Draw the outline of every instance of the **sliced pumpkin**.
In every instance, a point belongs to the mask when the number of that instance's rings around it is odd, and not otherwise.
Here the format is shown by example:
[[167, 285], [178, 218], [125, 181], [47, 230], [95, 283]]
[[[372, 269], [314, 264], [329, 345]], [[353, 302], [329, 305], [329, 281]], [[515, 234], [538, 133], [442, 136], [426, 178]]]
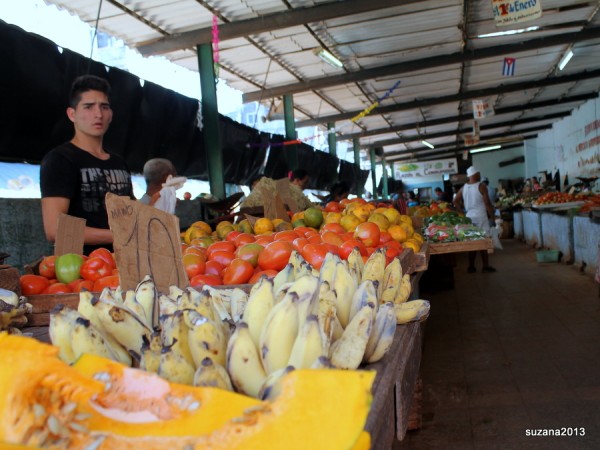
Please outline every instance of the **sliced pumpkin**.
[[326, 370], [295, 370], [283, 378], [281, 394], [272, 402], [263, 402], [238, 394], [212, 388], [191, 387], [169, 383], [153, 375], [95, 356], [85, 355], [72, 367], [59, 360], [55, 348], [26, 337], [0, 335], [0, 358], [3, 362], [0, 378], [0, 414], [4, 419], [0, 425], [0, 442], [22, 445], [77, 449], [128, 449], [133, 448], [156, 449], [185, 448], [221, 450], [229, 449], [325, 449], [330, 450], [368, 448], [370, 439], [363, 430], [371, 402], [371, 388], [375, 372]]

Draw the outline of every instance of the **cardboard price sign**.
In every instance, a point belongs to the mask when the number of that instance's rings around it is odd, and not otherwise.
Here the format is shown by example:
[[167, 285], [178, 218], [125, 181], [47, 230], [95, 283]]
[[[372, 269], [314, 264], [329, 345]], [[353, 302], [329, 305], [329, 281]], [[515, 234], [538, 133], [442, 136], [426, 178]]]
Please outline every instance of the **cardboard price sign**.
[[84, 235], [86, 224], [86, 219], [80, 218], [65, 214], [61, 214], [58, 219], [57, 232], [55, 242], [54, 255], [59, 256], [70, 253], [83, 254], [84, 240]]
[[127, 198], [107, 193], [106, 202], [109, 224], [113, 234], [113, 244], [117, 266], [119, 270], [120, 284], [123, 290], [134, 289], [146, 275], [151, 275], [159, 292], [168, 292], [170, 286], [175, 285], [181, 288], [187, 287], [189, 283], [182, 261], [179, 228], [179, 221], [176, 216]]

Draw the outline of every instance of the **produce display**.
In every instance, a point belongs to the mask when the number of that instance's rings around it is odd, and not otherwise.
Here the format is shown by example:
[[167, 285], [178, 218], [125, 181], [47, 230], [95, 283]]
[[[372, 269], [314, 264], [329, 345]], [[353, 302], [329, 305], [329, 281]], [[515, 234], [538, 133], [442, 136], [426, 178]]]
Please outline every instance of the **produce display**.
[[424, 236], [431, 242], [444, 242], [465, 241], [481, 239], [488, 237], [483, 230], [473, 225], [471, 219], [463, 215], [456, 212], [446, 212], [442, 214], [432, 216], [425, 219], [425, 225]]
[[271, 401], [262, 402], [243, 395], [207, 387], [192, 387], [168, 382], [157, 376], [95, 355], [83, 355], [72, 367], [57, 357], [59, 349], [32, 339], [0, 333], [0, 357], [4, 363], [0, 374], [0, 410], [3, 420], [0, 424], [0, 442], [32, 448], [116, 450], [121, 449], [307, 449], [367, 449], [370, 445], [369, 434], [363, 431], [371, 401], [371, 388], [375, 375], [373, 371], [297, 370], [282, 379], [279, 396]]
[[385, 248], [388, 262], [406, 248], [410, 248], [415, 252], [419, 252], [424, 238], [414, 230], [411, 217], [400, 213], [389, 205], [368, 203], [359, 199], [353, 201], [328, 203], [324, 209], [312, 207], [293, 215], [290, 222], [277, 219], [260, 218], [252, 223], [247, 218], [235, 224], [227, 221], [218, 222], [214, 230], [205, 222], [198, 221], [191, 225], [182, 235], [183, 262], [192, 286], [255, 283], [261, 275], [274, 276], [285, 266], [293, 250], [298, 251], [314, 268], [319, 269], [326, 255], [332, 253], [345, 260], [354, 248], [358, 247], [364, 260], [378, 248]]
[[357, 369], [361, 364], [379, 361], [391, 346], [397, 324], [419, 319], [429, 313], [428, 301], [407, 301], [411, 293], [410, 275], [403, 274], [399, 259], [395, 258], [387, 265], [384, 249], [379, 249], [364, 262], [356, 248], [345, 261], [332, 253], [327, 254], [320, 271], [316, 271], [299, 253], [294, 251], [287, 265], [273, 278], [261, 277], [248, 293], [239, 288], [219, 289], [207, 286], [199, 291], [193, 288], [182, 290], [172, 285], [169, 293], [158, 293], [151, 278], [147, 277], [135, 289], [124, 293], [106, 287], [98, 298], [88, 291], [81, 292], [78, 311], [58, 305], [51, 313], [49, 332], [52, 343], [59, 348], [59, 357], [70, 365], [86, 354], [93, 354], [153, 372], [172, 382], [233, 390], [262, 399], [270, 398], [277, 392], [283, 375], [295, 369], [332, 367], [343, 369]]

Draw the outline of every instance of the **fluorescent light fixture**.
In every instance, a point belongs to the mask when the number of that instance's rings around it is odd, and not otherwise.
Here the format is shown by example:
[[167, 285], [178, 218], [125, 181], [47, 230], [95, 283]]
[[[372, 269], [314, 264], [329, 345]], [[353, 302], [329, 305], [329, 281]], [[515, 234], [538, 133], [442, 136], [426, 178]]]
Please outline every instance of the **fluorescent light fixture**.
[[322, 48], [317, 48], [313, 51], [316, 56], [317, 56], [327, 63], [334, 67], [339, 68], [343, 67], [343, 63], [331, 53], [326, 50]]
[[570, 48], [564, 55], [560, 61], [558, 67], [561, 72], [568, 63], [573, 56], [573, 52]]
[[422, 140], [421, 143], [426, 146], [430, 148], [430, 149], [434, 149], [435, 147], [434, 145], [425, 140]]
[[476, 149], [473, 149], [469, 151], [471, 154], [494, 150], [502, 148], [501, 147], [501, 145], [494, 145], [492, 146], [484, 147]]
[[510, 30], [498, 32], [494, 32], [486, 34], [484, 34], [476, 36], [478, 38], [484, 38], [511, 35], [534, 31], [538, 30], [540, 26], [532, 26], [534, 27], [523, 28], [525, 29]]

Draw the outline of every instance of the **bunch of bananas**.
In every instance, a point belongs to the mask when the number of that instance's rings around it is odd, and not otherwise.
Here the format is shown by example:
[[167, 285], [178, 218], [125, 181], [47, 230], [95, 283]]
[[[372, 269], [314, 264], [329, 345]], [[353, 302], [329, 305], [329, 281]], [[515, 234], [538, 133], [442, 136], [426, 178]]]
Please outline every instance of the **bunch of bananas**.
[[0, 287], [0, 331], [8, 331], [13, 334], [20, 334], [19, 328], [20, 328], [27, 324], [27, 319], [26, 314], [31, 313], [32, 305], [26, 302], [25, 297], [20, 297], [14, 292]]
[[134, 290], [123, 292], [119, 289], [105, 288], [97, 299], [90, 292], [81, 292], [78, 311], [59, 306], [52, 311], [49, 331], [52, 342], [60, 348], [59, 357], [72, 364], [84, 353], [92, 353], [156, 373], [172, 382], [200, 386], [209, 386], [238, 391], [260, 399], [273, 398], [278, 394], [282, 375], [294, 369], [331, 367], [356, 370], [361, 363], [372, 363], [381, 359], [392, 344], [397, 324], [415, 320], [428, 313], [429, 303], [424, 300], [407, 301], [411, 291], [410, 276], [402, 273], [400, 261], [395, 258], [386, 268], [385, 250], [376, 250], [365, 263], [356, 248], [346, 262], [333, 254], [327, 255], [319, 272], [297, 253], [293, 252], [286, 267], [273, 278], [262, 277], [248, 293], [238, 288], [222, 289], [205, 286], [200, 290], [171, 286], [168, 293], [160, 294], [149, 276], [143, 279]]

